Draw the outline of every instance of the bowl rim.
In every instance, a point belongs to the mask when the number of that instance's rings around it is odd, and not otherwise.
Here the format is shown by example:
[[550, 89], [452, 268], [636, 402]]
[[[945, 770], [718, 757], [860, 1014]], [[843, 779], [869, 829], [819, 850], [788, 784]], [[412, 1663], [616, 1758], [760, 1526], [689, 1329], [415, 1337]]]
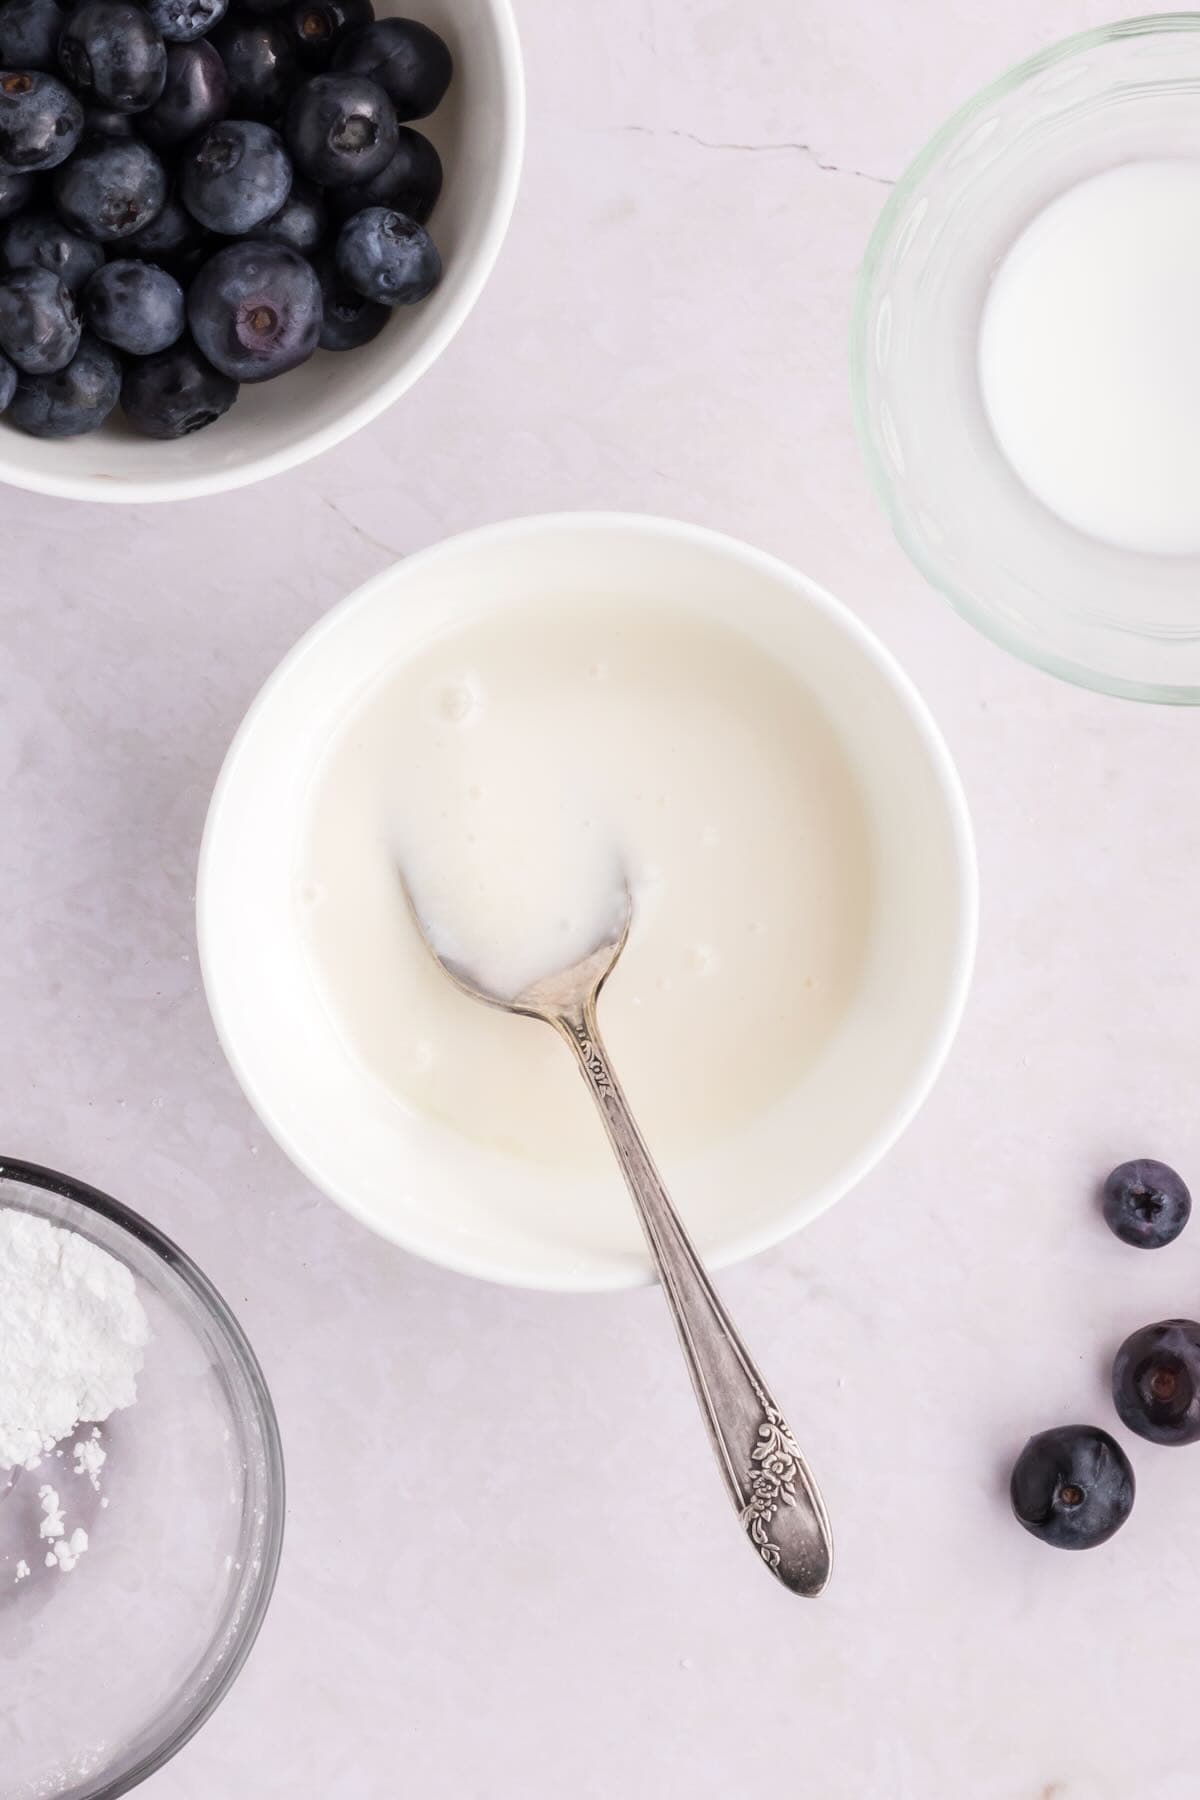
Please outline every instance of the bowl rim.
[[387, 1242], [456, 1273], [528, 1290], [570, 1293], [613, 1292], [653, 1283], [652, 1268], [575, 1258], [569, 1268], [538, 1268], [516, 1259], [504, 1263], [460, 1251], [449, 1238], [435, 1248], [398, 1227], [388, 1231], [350, 1193], [331, 1189], [292, 1143], [286, 1124], [260, 1095], [254, 1075], [242, 1059], [216, 981], [209, 927], [211, 874], [227, 798], [239, 782], [242, 751], [276, 691], [290, 680], [293, 669], [350, 611], [369, 606], [395, 582], [455, 556], [555, 534], [606, 533], [667, 540], [742, 562], [750, 571], [780, 583], [828, 618], [884, 678], [898, 697], [927, 755], [951, 833], [957, 884], [957, 934], [938, 1019], [899, 1099], [824, 1192], [781, 1210], [759, 1230], [734, 1233], [705, 1260], [716, 1270], [775, 1246], [847, 1194], [895, 1145], [928, 1097], [944, 1065], [962, 1020], [973, 972], [978, 933], [978, 864], [969, 808], [957, 767], [927, 703], [893, 654], [846, 605], [788, 563], [733, 536], [706, 527], [647, 514], [586, 510], [518, 517], [451, 536], [389, 566], [333, 606], [302, 635], [266, 679], [236, 731], [216, 781], [203, 830], [196, 886], [196, 922], [199, 963], [210, 1014], [220, 1046], [253, 1112], [287, 1158], [324, 1195]]
[[856, 433], [873, 489], [905, 554], [923, 576], [967, 622], [1000, 647], [1044, 673], [1107, 696], [1149, 703], [1180, 705], [1200, 705], [1200, 684], [1143, 683], [1111, 675], [1068, 657], [1038, 651], [970, 592], [951, 581], [908, 528], [907, 511], [900, 505], [886, 465], [875, 442], [868, 399], [869, 325], [873, 295], [883, 260], [905, 212], [923, 181], [979, 113], [1044, 73], [1088, 51], [1119, 40], [1174, 34], [1192, 36], [1200, 32], [1200, 11], [1143, 15], [1076, 32], [1014, 65], [955, 109], [907, 166], [889, 194], [870, 237], [856, 281], [850, 328], [850, 386]]
[[96, 1213], [149, 1249], [185, 1283], [217, 1326], [251, 1392], [263, 1440], [270, 1504], [259, 1566], [235, 1642], [179, 1725], [155, 1748], [119, 1777], [79, 1791], [74, 1800], [117, 1800], [164, 1767], [206, 1723], [238, 1678], [255, 1644], [273, 1596], [282, 1550], [286, 1517], [286, 1473], [277, 1414], [259, 1360], [239, 1322], [214, 1284], [180, 1247], [144, 1217], [106, 1193], [78, 1179], [23, 1159], [0, 1156], [0, 1204], [9, 1181], [64, 1198], [86, 1211]]
[[450, 345], [474, 309], [492, 273], [509, 228], [518, 193], [526, 135], [526, 89], [520, 41], [512, 0], [487, 0], [496, 28], [502, 97], [502, 141], [496, 202], [488, 215], [467, 276], [455, 300], [421, 348], [354, 405], [335, 420], [283, 448], [251, 456], [229, 467], [200, 475], [167, 476], [152, 481], [125, 479], [119, 476], [87, 477], [0, 465], [0, 484], [56, 498], [111, 504], [144, 504], [201, 498], [247, 487], [299, 466], [332, 449], [378, 418], [428, 371]]

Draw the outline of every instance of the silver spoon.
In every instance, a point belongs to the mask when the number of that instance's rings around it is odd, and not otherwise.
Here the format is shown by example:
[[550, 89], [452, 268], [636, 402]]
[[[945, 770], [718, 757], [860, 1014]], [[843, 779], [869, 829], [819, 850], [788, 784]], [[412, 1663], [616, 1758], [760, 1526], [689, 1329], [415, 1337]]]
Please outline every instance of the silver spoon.
[[792, 1591], [813, 1598], [825, 1588], [831, 1572], [832, 1538], [822, 1498], [780, 1411], [721, 1302], [672, 1203], [608, 1059], [597, 1025], [597, 1000], [628, 939], [633, 905], [627, 888], [621, 926], [583, 960], [537, 980], [509, 999], [485, 989], [467, 968], [438, 951], [405, 882], [409, 906], [431, 956], [462, 991], [485, 1004], [549, 1023], [570, 1046], [599, 1112], [637, 1210], [667, 1300], [724, 1481], [748, 1538], [763, 1563]]

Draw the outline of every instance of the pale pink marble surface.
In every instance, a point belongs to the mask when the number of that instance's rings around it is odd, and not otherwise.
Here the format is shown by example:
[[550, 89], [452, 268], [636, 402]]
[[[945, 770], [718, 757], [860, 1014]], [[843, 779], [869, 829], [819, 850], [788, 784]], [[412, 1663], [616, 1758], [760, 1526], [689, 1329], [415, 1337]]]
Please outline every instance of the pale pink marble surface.
[[[1200, 853], [1195, 714], [1133, 708], [1056, 685], [973, 636], [909, 569], [869, 495], [850, 427], [845, 347], [852, 278], [888, 181], [958, 100], [1023, 53], [1111, 14], [1101, 0], [914, 0], [902, 9], [871, 0], [523, 0], [531, 121], [524, 192], [506, 255], [477, 313], [442, 364], [375, 428], [298, 473], [249, 492], [165, 510], [92, 510], [0, 492], [0, 772], [4, 780], [0, 1072], [6, 1150], [73, 1170], [151, 1213], [195, 1254], [236, 1305], [264, 1360], [282, 1416], [292, 1484], [289, 1536], [276, 1603], [244, 1678], [201, 1737], [143, 1791], [154, 1800], [496, 1800], [728, 1800], [775, 1792], [849, 1800], [1192, 1800], [1200, 1751], [1193, 1667], [1200, 1574], [1193, 1458], [1140, 1447], [1134, 1520], [1106, 1550], [1075, 1558], [1048, 1553], [1007, 1519], [1005, 1469], [1027, 1430], [1078, 1416], [1109, 1421], [1104, 1360], [1132, 1325], [1197, 1305], [1200, 1227], [1164, 1256], [1139, 1258], [1107, 1236], [1088, 1208], [1095, 1175], [1126, 1154], [1159, 1154], [1200, 1179], [1195, 1040]], [[724, 1283], [818, 1468], [838, 1530], [840, 1568], [818, 1606], [792, 1601], [752, 1567], [715, 1480], [658, 1295], [570, 1300], [471, 1285], [378, 1243], [310, 1190], [258, 1130], [217, 1050], [197, 981], [191, 907], [198, 836], [212, 779], [243, 707], [282, 651], [328, 604], [391, 559], [458, 529], [518, 512], [591, 505], [661, 511], [727, 528], [789, 558], [845, 598], [897, 651], [933, 703], [959, 759], [977, 818], [985, 902], [977, 987], [949, 1073], [898, 1151], [852, 1198], [782, 1250], [730, 1273]]]

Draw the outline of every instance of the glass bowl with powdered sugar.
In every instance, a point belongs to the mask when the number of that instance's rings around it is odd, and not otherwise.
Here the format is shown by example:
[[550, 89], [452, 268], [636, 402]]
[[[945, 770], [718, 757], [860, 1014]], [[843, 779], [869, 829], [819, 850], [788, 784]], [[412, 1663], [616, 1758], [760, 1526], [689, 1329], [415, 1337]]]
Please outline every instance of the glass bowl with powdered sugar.
[[283, 1532], [285, 1478], [274, 1410], [255, 1355], [219, 1294], [181, 1251], [142, 1218], [88, 1186], [30, 1165], [0, 1159], [0, 1786], [5, 1800], [112, 1800], [154, 1773], [186, 1743], [228, 1691], [251, 1649], [272, 1594]]

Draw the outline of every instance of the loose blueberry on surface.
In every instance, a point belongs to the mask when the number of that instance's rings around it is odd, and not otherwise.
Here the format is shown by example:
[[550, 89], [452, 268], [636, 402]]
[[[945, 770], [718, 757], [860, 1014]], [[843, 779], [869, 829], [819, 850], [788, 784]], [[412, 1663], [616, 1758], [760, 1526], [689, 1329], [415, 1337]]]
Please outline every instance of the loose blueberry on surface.
[[49, 375], [22, 375], [6, 417], [21, 430], [38, 438], [59, 439], [81, 435], [100, 427], [114, 408], [120, 395], [121, 367], [116, 353], [86, 333], [75, 356], [65, 369]]
[[162, 95], [139, 119], [139, 130], [147, 142], [160, 151], [182, 144], [227, 115], [230, 102], [230, 83], [224, 64], [214, 47], [205, 40], [190, 44], [173, 44], [168, 47], [166, 80]]
[[17, 371], [7, 358], [0, 354], [0, 415], [6, 411], [15, 393], [18, 378]]
[[133, 356], [146, 356], [171, 347], [183, 334], [186, 325], [184, 290], [170, 274], [155, 265], [132, 259], [120, 259], [109, 262], [91, 278], [83, 295], [82, 311], [87, 325], [100, 339]]
[[297, 169], [321, 186], [336, 187], [366, 181], [386, 167], [396, 152], [398, 130], [394, 111], [383, 89], [373, 82], [359, 76], [319, 75], [298, 88], [287, 111], [285, 135]]
[[56, 275], [41, 267], [24, 267], [0, 278], [0, 348], [22, 373], [37, 374], [53, 373], [65, 367], [76, 353], [81, 333], [79, 313], [70, 291]]
[[441, 279], [442, 267], [439, 253], [424, 228], [404, 215], [383, 207], [371, 207], [353, 216], [342, 228], [336, 244], [336, 261], [344, 280], [368, 298], [385, 305], [410, 305], [425, 298]]
[[299, 74], [296, 52], [281, 23], [273, 18], [256, 19], [242, 17], [225, 20], [211, 39], [224, 63], [229, 79], [229, 111], [232, 116], [256, 119], [273, 125], [281, 121]]
[[10, 172], [0, 168], [0, 221], [15, 216], [32, 203], [37, 191], [36, 177], [29, 175]]
[[19, 70], [58, 71], [57, 49], [66, 14], [55, 0], [4, 0], [0, 7], [0, 67]]
[[13, 270], [29, 267], [40, 267], [56, 275], [76, 295], [104, 261], [104, 252], [98, 245], [72, 231], [51, 212], [27, 212], [16, 218], [7, 226], [0, 241], [0, 256], [6, 269]]
[[1200, 1441], [1200, 1324], [1187, 1319], [1174, 1319], [1147, 1326], [1131, 1334], [1122, 1344], [1114, 1360], [1112, 1380], [1114, 1404], [1123, 1422], [1132, 1430], [1152, 1442], [1168, 1445], [1184, 1445]]
[[168, 349], [130, 364], [125, 372], [121, 396], [123, 408], [131, 425], [143, 434], [160, 439], [176, 439], [207, 427], [226, 413], [238, 397], [238, 384], [212, 367], [188, 338]]
[[323, 319], [319, 341], [321, 348], [332, 351], [346, 351], [358, 348], [376, 337], [393, 316], [393, 309], [370, 300], [349, 286], [340, 274], [332, 254], [324, 254], [316, 264], [323, 300]]
[[255, 121], [227, 120], [212, 126], [182, 159], [179, 190], [185, 206], [199, 222], [210, 230], [229, 236], [243, 236], [277, 213], [288, 197], [292, 182], [292, 167], [280, 137], [270, 126]]
[[415, 129], [402, 125], [398, 131], [397, 150], [388, 165], [370, 180], [332, 191], [329, 203], [335, 217], [343, 221], [368, 207], [383, 206], [406, 215], [424, 225], [433, 211], [442, 188], [443, 170], [440, 156], [431, 142]]
[[162, 35], [145, 11], [130, 0], [84, 0], [69, 15], [59, 43], [59, 61], [66, 78], [81, 98], [122, 113], [137, 113], [152, 105], [162, 92], [166, 73], [166, 53]]
[[79, 232], [100, 242], [113, 242], [131, 236], [156, 218], [166, 201], [167, 183], [164, 169], [154, 152], [138, 140], [96, 139], [84, 144], [70, 162], [56, 172], [53, 187], [55, 202], [64, 219]]
[[1101, 1428], [1073, 1424], [1044, 1431], [1031, 1437], [1015, 1462], [1009, 1491], [1014, 1514], [1024, 1527], [1047, 1544], [1064, 1549], [1086, 1549], [1108, 1540], [1129, 1516], [1136, 1492], [1132, 1466], [1118, 1443]]
[[167, 44], [185, 44], [200, 39], [217, 25], [226, 13], [228, 0], [144, 0], [149, 17]]
[[352, 32], [374, 21], [374, 10], [370, 0], [293, 0], [287, 19], [287, 25], [303, 67], [313, 71], [328, 68], [338, 44]]
[[1172, 1168], [1152, 1159], [1140, 1159], [1120, 1164], [1108, 1177], [1103, 1188], [1103, 1210], [1109, 1228], [1124, 1242], [1138, 1248], [1158, 1248], [1172, 1242], [1184, 1229], [1191, 1212], [1191, 1197], [1187, 1186]]
[[29, 173], [54, 168], [70, 157], [79, 142], [83, 128], [83, 110], [78, 100], [56, 76], [40, 71], [0, 71], [0, 168], [10, 173]]
[[311, 264], [297, 252], [282, 244], [243, 241], [226, 247], [204, 265], [192, 283], [188, 296], [188, 320], [198, 348], [216, 368], [236, 381], [251, 382], [273, 378], [303, 363], [317, 348], [322, 322], [321, 288]]
[[290, 193], [280, 210], [256, 228], [253, 235], [267, 241], [286, 244], [306, 256], [312, 256], [323, 242], [327, 225], [327, 211], [320, 190], [301, 180], [293, 181]]
[[378, 82], [391, 99], [400, 122], [421, 118], [434, 111], [444, 96], [453, 75], [453, 58], [447, 45], [431, 28], [411, 19], [386, 18], [352, 33], [339, 46], [334, 57], [334, 69], [367, 76]]

